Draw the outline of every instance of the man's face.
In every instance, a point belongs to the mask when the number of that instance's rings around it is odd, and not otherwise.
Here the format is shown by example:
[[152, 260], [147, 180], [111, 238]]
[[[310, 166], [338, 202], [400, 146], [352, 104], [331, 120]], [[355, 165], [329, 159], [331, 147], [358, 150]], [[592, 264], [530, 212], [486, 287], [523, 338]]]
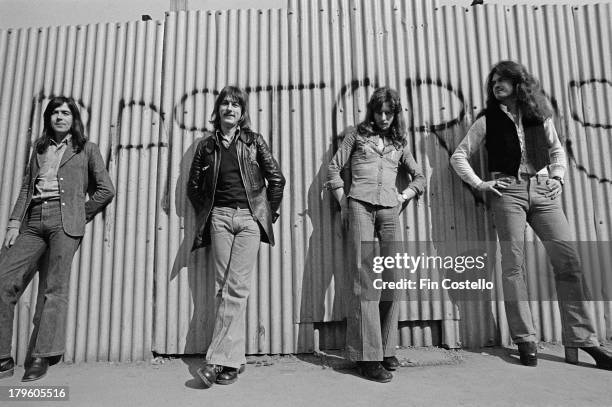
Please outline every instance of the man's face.
[[71, 112], [67, 104], [63, 102], [63, 104], [57, 107], [52, 111], [51, 116], [51, 127], [54, 132], [56, 136], [64, 136], [68, 134], [72, 126], [73, 121], [73, 117]]
[[220, 104], [218, 113], [221, 125], [226, 128], [231, 128], [237, 126], [242, 116], [242, 109], [238, 101], [226, 98]]
[[494, 96], [498, 101], [502, 103], [511, 99], [514, 97], [514, 86], [511, 80], [500, 76], [499, 74], [495, 73], [491, 80], [491, 84]]
[[384, 131], [388, 130], [391, 126], [393, 122], [394, 118], [394, 114], [389, 103], [385, 102], [381, 107], [379, 111], [374, 113], [374, 118], [376, 127], [380, 130]]

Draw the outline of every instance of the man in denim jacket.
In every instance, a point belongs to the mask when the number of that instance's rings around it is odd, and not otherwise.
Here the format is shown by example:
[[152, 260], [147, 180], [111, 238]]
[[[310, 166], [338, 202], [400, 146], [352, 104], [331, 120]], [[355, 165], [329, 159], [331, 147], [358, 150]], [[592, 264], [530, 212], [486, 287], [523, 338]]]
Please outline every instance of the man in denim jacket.
[[[372, 269], [365, 267], [362, 243], [373, 241], [376, 233], [381, 247], [381, 255], [394, 255], [387, 252], [400, 237], [398, 216], [402, 206], [415, 197], [424, 193], [425, 180], [409, 149], [399, 96], [396, 91], [388, 88], [379, 88], [374, 92], [367, 106], [366, 119], [354, 130], [348, 133], [328, 167], [327, 188], [333, 191], [334, 196], [340, 204], [343, 224], [348, 226], [348, 235], [350, 250], [349, 266], [351, 274], [349, 280], [352, 294], [347, 312], [346, 349], [348, 359], [358, 362], [361, 373], [365, 378], [380, 382], [389, 382], [392, 377], [391, 372], [400, 365], [395, 355], [397, 340], [398, 301], [380, 301], [381, 292], [370, 287]], [[349, 164], [351, 169], [350, 189], [345, 197], [340, 171]], [[411, 180], [407, 188], [399, 192], [396, 187], [397, 175], [401, 171], [409, 175]]]

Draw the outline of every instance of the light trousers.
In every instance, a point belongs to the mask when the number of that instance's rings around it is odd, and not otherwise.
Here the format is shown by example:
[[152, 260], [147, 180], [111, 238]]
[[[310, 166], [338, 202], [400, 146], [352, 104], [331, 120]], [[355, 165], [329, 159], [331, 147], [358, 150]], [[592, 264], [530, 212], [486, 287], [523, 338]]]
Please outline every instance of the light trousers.
[[214, 207], [211, 213], [211, 241], [215, 278], [216, 302], [216, 315], [212, 340], [207, 352], [206, 359], [208, 363], [237, 368], [242, 364], [246, 363], [245, 354], [246, 305], [250, 290], [253, 270], [257, 260], [257, 256], [260, 244], [260, 230], [249, 209], [241, 209], [222, 207]]

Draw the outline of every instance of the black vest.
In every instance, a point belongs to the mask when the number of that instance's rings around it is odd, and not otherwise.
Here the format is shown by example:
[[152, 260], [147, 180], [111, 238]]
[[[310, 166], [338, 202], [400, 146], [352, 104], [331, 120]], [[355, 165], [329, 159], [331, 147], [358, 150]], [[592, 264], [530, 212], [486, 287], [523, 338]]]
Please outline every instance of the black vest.
[[[498, 107], [486, 111], [486, 146], [488, 154], [488, 166], [489, 172], [501, 172], [510, 175], [517, 175], [521, 159], [520, 143], [514, 122], [500, 108]], [[523, 120], [523, 126], [525, 138], [525, 145], [528, 162], [538, 171], [550, 164], [549, 155], [549, 145], [542, 122], [530, 122]]]

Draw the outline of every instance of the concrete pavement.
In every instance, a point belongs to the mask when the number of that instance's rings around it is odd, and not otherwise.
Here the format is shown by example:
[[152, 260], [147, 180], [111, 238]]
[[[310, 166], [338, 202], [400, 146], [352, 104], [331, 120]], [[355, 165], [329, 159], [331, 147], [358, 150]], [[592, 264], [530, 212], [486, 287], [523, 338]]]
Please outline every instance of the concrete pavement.
[[227, 386], [216, 385], [209, 389], [203, 389], [194, 371], [202, 364], [201, 358], [161, 359], [137, 363], [113, 363], [61, 364], [51, 367], [47, 376], [39, 381], [26, 384], [19, 382], [24, 368], [17, 368], [14, 377], [0, 381], [2, 386], [31, 386], [68, 386], [70, 400], [66, 402], [36, 401], [0, 402], [1, 405], [32, 406], [196, 406], [322, 406], [612, 406], [612, 372], [594, 368], [589, 356], [581, 352], [581, 365], [575, 366], [564, 363], [561, 345], [542, 344], [540, 351], [539, 365], [535, 368], [525, 367], [519, 364], [515, 349], [497, 348], [452, 351], [435, 348], [418, 348], [400, 349], [398, 356], [403, 365], [395, 374], [391, 383], [383, 384], [367, 381], [358, 376], [353, 364], [345, 361], [335, 352], [313, 355], [250, 357], [246, 372], [241, 375], [237, 383]]

